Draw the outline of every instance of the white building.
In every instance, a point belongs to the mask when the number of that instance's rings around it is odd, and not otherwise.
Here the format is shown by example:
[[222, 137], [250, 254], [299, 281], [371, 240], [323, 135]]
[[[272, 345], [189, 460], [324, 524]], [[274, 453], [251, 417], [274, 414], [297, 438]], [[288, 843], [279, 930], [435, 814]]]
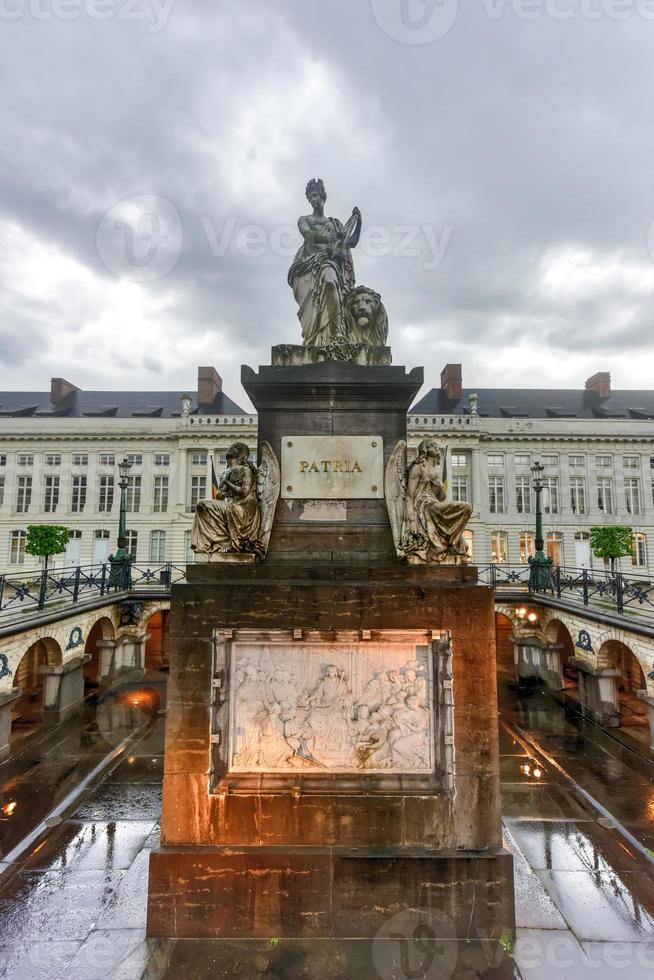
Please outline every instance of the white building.
[[547, 549], [556, 563], [573, 567], [589, 567], [594, 560], [590, 553], [589, 528], [599, 525], [621, 524], [634, 530], [634, 556], [622, 561], [622, 569], [646, 574], [654, 568], [654, 391], [612, 391], [609, 373], [593, 375], [582, 390], [544, 389], [463, 389], [461, 365], [447, 365], [441, 374], [441, 386], [421, 398], [409, 414], [410, 447], [414, 450], [425, 436], [435, 434], [449, 449], [449, 490], [454, 499], [467, 499], [473, 506], [473, 517], [469, 525], [473, 557], [477, 565], [492, 561], [522, 563], [534, 550], [535, 503], [530, 467], [535, 460], [545, 465], [544, 528]]
[[[57, 523], [71, 528], [67, 564], [102, 562], [115, 549], [119, 499], [117, 463], [126, 455], [133, 461], [127, 499], [131, 549], [141, 564], [192, 560], [189, 544], [194, 504], [210, 493], [210, 458], [220, 472], [227, 447], [238, 438], [256, 450], [257, 417], [244, 411], [223, 392], [221, 379], [213, 368], [199, 368], [197, 392], [84, 392], [62, 379], [53, 379], [49, 392], [0, 392], [0, 573], [35, 564], [24, 552], [26, 526], [32, 523]], [[544, 494], [547, 547], [556, 562], [578, 566], [590, 564], [589, 528], [598, 524], [625, 524], [634, 528], [634, 556], [622, 566], [646, 574], [654, 567], [654, 391], [611, 391], [609, 374], [594, 375], [582, 390], [462, 389], [461, 365], [448, 365], [442, 373], [440, 388], [429, 391], [409, 413], [408, 426], [411, 451], [428, 435], [436, 435], [448, 449], [450, 494], [473, 504], [470, 538], [475, 563], [482, 565], [492, 561], [524, 562], [533, 548], [534, 510], [530, 465], [538, 458], [544, 465], [548, 491]]]
[[0, 571], [11, 571], [36, 561], [24, 552], [26, 526], [35, 523], [55, 523], [71, 528], [66, 564], [103, 562], [116, 547], [119, 510], [118, 464], [126, 455], [132, 463], [126, 495], [129, 545], [138, 562], [151, 563], [192, 561], [189, 542], [195, 503], [211, 493], [211, 456], [219, 473], [226, 449], [236, 440], [244, 440], [256, 451], [256, 416], [250, 415], [223, 393], [221, 379], [213, 368], [199, 368], [197, 392], [84, 392], [62, 379], [53, 379], [49, 393], [0, 392]]

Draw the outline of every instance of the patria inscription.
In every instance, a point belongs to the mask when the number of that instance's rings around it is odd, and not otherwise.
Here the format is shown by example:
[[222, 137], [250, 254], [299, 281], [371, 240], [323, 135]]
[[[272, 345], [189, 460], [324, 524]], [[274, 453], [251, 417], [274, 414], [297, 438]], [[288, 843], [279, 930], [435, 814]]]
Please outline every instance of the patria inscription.
[[383, 469], [383, 440], [378, 435], [365, 436], [288, 436], [282, 438], [281, 495], [286, 498], [305, 499], [383, 499], [384, 480]]

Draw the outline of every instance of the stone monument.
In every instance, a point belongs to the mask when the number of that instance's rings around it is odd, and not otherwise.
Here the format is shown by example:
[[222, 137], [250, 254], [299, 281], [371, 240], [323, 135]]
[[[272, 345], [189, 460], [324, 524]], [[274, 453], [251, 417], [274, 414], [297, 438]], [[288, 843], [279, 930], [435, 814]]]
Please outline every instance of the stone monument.
[[[300, 976], [423, 976], [399, 972], [380, 974], [373, 961], [393, 929], [421, 935], [432, 954], [447, 938], [463, 963], [474, 957], [474, 940], [497, 942], [513, 928], [512, 863], [501, 838], [493, 593], [479, 584], [464, 543], [470, 505], [447, 501], [446, 450], [428, 439], [413, 460], [407, 458], [406, 413], [423, 383], [423, 371], [393, 365], [387, 344], [388, 320], [379, 293], [356, 285], [352, 256], [362, 225], [358, 208], [345, 225], [324, 215], [325, 185], [313, 179], [306, 189], [313, 212], [299, 223], [304, 242], [288, 274], [302, 323], [303, 345], [273, 347], [271, 365], [242, 369], [242, 382], [259, 415], [258, 465], [249, 460], [246, 446], [233, 446], [215, 499], [198, 505], [192, 543], [204, 561], [187, 567], [187, 582], [173, 586], [161, 849], [151, 854], [147, 932], [154, 937], [221, 939], [216, 956], [225, 969], [236, 947], [241, 965], [273, 937], [283, 956], [291, 939]], [[325, 943], [340, 947], [324, 968]], [[404, 955], [389, 939], [387, 957]]]

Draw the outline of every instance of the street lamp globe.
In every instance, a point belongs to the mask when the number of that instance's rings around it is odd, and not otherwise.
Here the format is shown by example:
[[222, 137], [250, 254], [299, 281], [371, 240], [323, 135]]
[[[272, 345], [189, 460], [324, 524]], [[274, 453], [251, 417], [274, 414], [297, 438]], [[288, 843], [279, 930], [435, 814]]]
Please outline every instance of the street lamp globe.
[[124, 458], [118, 465], [119, 475], [121, 482], [126, 482], [128, 478], [130, 469], [131, 469], [132, 465], [128, 458]]

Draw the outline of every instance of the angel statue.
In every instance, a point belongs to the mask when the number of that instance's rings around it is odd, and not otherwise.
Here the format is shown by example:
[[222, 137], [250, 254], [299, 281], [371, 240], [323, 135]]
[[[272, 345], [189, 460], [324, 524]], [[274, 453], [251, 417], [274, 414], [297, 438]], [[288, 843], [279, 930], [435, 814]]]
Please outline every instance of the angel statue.
[[221, 478], [212, 498], [198, 502], [192, 530], [191, 547], [195, 554], [213, 556], [220, 555], [249, 554], [262, 561], [266, 554], [280, 487], [279, 465], [271, 447], [265, 442], [261, 444], [261, 463], [258, 469], [250, 461], [250, 448], [244, 442], [235, 442], [227, 452], [227, 468]]
[[355, 276], [351, 251], [359, 242], [362, 223], [361, 212], [355, 207], [345, 226], [337, 219], [325, 216], [324, 208], [327, 197], [322, 179], [311, 179], [306, 188], [306, 196], [312, 208], [312, 214], [300, 217], [298, 226], [304, 240], [287, 275], [299, 308], [298, 315], [302, 325], [303, 345], [307, 347], [323, 347], [346, 335], [345, 303], [347, 294], [354, 286]]
[[386, 477], [386, 496], [389, 515], [398, 556], [410, 563], [468, 563], [469, 555], [464, 533], [473, 510], [469, 503], [446, 501], [446, 454], [432, 438], [420, 442], [416, 458], [407, 467], [407, 445], [403, 440], [398, 443], [388, 463]]

